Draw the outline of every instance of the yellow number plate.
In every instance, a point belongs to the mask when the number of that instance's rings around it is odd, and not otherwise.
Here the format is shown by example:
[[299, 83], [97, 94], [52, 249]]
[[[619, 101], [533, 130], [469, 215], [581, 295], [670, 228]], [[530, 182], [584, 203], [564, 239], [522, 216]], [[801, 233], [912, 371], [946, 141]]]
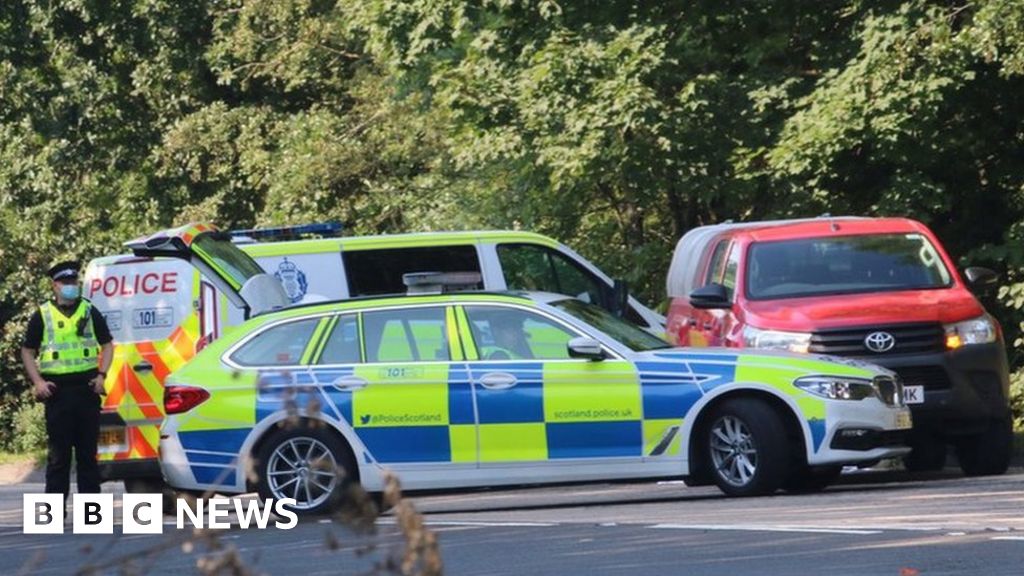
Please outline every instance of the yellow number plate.
[[896, 418], [896, 429], [908, 429], [912, 427], [912, 417], [910, 411], [906, 412], [901, 412], [897, 413]]

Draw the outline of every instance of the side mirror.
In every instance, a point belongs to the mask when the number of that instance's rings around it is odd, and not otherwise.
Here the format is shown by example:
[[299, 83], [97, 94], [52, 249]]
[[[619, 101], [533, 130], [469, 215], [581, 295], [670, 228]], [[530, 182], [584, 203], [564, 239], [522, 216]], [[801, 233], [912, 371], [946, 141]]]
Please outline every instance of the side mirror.
[[690, 293], [690, 303], [694, 308], [703, 309], [728, 309], [732, 307], [726, 287], [717, 283], [711, 283], [695, 290]]
[[577, 337], [570, 340], [567, 344], [568, 355], [572, 358], [583, 358], [595, 361], [603, 360], [605, 357], [605, 353], [599, 342], [593, 338], [583, 337]]
[[989, 268], [972, 266], [965, 269], [964, 274], [969, 285], [973, 288], [982, 288], [994, 286], [998, 280], [998, 274]]

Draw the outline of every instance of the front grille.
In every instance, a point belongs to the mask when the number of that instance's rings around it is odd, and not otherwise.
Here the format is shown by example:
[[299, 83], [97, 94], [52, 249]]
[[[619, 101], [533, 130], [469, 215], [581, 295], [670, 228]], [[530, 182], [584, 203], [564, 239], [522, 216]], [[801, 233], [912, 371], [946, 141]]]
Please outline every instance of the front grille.
[[830, 444], [832, 449], [866, 451], [878, 448], [907, 446], [908, 430], [867, 430], [862, 435], [850, 437], [837, 433]]
[[922, 386], [927, 390], [932, 390], [947, 389], [951, 388], [952, 384], [948, 374], [944, 368], [940, 366], [919, 366], [915, 367], [903, 367], [894, 369], [901, 379], [903, 386]]
[[[910, 354], [943, 351], [945, 347], [945, 334], [941, 325], [936, 323], [908, 324], [821, 330], [813, 333], [810, 341], [809, 352], [842, 356], [879, 357], [900, 354]], [[865, 343], [867, 336], [876, 332], [885, 332], [892, 336], [895, 342], [891, 349], [881, 353], [870, 350]]]
[[907, 442], [908, 431], [904, 430], [885, 430], [878, 433], [876, 445], [878, 447], [884, 447], [905, 446]]

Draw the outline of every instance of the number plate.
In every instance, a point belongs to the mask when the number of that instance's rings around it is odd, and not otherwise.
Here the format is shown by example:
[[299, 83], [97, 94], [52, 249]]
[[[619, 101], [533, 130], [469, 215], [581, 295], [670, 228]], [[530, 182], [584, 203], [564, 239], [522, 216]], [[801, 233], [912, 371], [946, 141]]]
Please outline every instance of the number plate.
[[165, 327], [173, 326], [174, 320], [173, 308], [163, 307], [155, 308], [135, 309], [133, 312], [133, 329], [139, 329]]
[[127, 447], [125, 428], [120, 427], [116, 428], [101, 428], [98, 440], [98, 453], [112, 453], [121, 452], [127, 450], [128, 446]]
[[908, 429], [912, 427], [912, 417], [910, 412], [901, 412], [896, 415], [896, 428], [901, 430]]
[[913, 404], [919, 404], [924, 403], [924, 386], [903, 386], [903, 396], [904, 404], [910, 405]]

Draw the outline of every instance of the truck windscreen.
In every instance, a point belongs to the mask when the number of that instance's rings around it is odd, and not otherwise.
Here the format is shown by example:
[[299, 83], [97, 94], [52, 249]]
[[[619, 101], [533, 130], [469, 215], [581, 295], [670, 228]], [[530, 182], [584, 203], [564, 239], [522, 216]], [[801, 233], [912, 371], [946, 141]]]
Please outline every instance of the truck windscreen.
[[915, 233], [826, 237], [754, 243], [749, 250], [746, 268], [746, 296], [752, 300], [761, 300], [888, 291], [917, 290], [949, 287], [952, 281], [951, 274], [937, 251], [925, 236]]

